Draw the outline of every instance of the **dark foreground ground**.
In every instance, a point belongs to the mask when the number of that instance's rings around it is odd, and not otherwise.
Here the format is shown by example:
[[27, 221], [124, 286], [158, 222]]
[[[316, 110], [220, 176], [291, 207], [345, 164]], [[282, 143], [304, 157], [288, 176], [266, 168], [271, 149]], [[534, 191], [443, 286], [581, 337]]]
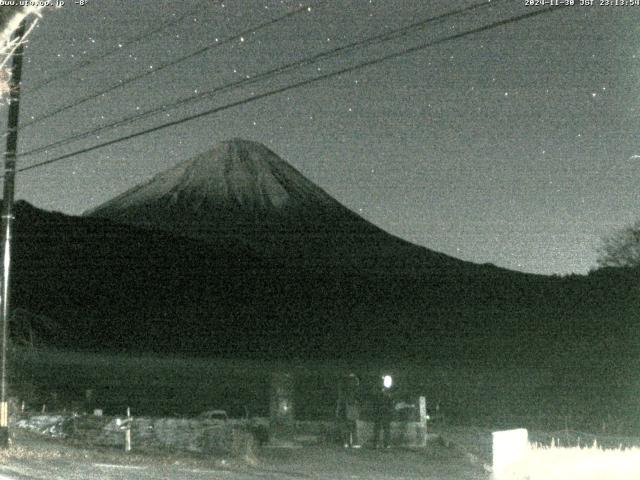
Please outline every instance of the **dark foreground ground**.
[[461, 449], [438, 442], [431, 443], [426, 449], [412, 450], [397, 448], [382, 451], [369, 449], [348, 450], [332, 446], [308, 446], [296, 448], [262, 448], [248, 458], [239, 459], [209, 458], [163, 454], [143, 455], [106, 449], [89, 449], [45, 438], [29, 433], [16, 431], [14, 443], [8, 450], [0, 453], [0, 480], [15, 479], [74, 479], [102, 480], [131, 479], [135, 480], [158, 479], [194, 480], [209, 479], [243, 480], [262, 479], [328, 479], [417, 480], [488, 480], [490, 476], [483, 467], [481, 461]]
[[345, 450], [338, 447], [334, 448], [321, 447], [292, 450], [281, 450], [267, 453], [263, 461], [265, 470], [292, 473], [295, 478], [334, 479], [405, 479], [478, 480], [491, 478], [483, 466], [459, 450], [435, 443], [426, 449], [416, 450], [393, 449], [378, 451], [370, 449], [354, 450]]

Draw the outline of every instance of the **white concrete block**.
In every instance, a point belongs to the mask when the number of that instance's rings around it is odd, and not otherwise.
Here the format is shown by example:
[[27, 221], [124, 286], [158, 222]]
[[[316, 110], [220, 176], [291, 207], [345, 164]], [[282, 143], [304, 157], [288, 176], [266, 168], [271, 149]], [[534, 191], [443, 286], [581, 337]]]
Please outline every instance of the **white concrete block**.
[[512, 430], [492, 432], [493, 469], [494, 477], [499, 479], [508, 475], [518, 463], [524, 460], [529, 452], [528, 433], [526, 429], [514, 429]]

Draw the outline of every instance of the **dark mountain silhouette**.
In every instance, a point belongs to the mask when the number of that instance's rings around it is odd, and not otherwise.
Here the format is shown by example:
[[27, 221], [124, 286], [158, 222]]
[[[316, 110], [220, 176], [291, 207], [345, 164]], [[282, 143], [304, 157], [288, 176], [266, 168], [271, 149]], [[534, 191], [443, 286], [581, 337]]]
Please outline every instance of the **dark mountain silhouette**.
[[636, 355], [640, 275], [636, 269], [600, 270], [587, 276], [555, 277], [526, 274], [464, 262], [393, 237], [346, 209], [261, 145], [234, 140], [162, 174], [81, 217], [43, 211], [21, 201], [16, 206], [14, 305], [39, 318], [49, 318], [48, 327], [32, 332], [40, 342], [61, 347], [99, 350], [177, 352], [191, 355], [389, 359], [395, 357], [428, 360], [515, 363], [535, 363], [552, 359], [562, 364], [576, 359], [585, 364], [614, 355], [627, 358]]
[[385, 232], [346, 208], [263, 145], [253, 142], [237, 139], [221, 143], [211, 150], [181, 163], [85, 214], [137, 226], [158, 229], [207, 242], [223, 238], [244, 243], [262, 256], [282, 260], [288, 265], [310, 265], [315, 268], [356, 266], [358, 270], [399, 268], [438, 267], [457, 268], [461, 262], [445, 255], [418, 247]]

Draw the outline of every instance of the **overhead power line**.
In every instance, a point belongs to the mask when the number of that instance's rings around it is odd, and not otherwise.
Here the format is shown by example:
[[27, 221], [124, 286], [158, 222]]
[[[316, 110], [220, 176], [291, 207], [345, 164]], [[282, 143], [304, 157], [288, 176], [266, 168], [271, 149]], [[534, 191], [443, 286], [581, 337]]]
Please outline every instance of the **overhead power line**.
[[192, 15], [202, 7], [197, 8], [199, 9], [194, 9], [174, 19], [162, 23], [157, 27], [134, 37], [128, 40], [118, 42], [118, 46], [99, 55], [84, 59], [83, 61], [77, 63], [66, 69], [61, 70], [49, 78], [39, 83], [29, 87], [30, 94], [54, 82], [68, 77], [82, 69], [117, 53], [121, 53], [125, 48], [148, 39], [157, 33], [159, 33], [166, 29], [178, 24], [186, 18]]
[[278, 23], [304, 11], [306, 11], [311, 7], [303, 6], [274, 19], [262, 23], [242, 31], [213, 44], [210, 44], [191, 53], [165, 63], [125, 80], [121, 80], [105, 89], [53, 110], [25, 124], [20, 128], [23, 129], [33, 125], [92, 100], [114, 91], [139, 80], [155, 74], [160, 71], [179, 64], [213, 49], [242, 38], [245, 36]]
[[21, 157], [28, 156], [61, 146], [86, 137], [97, 134], [106, 130], [126, 125], [149, 117], [159, 113], [163, 113], [189, 103], [230, 90], [250, 85], [290, 71], [296, 68], [310, 65], [345, 52], [367, 47], [371, 45], [397, 39], [423, 28], [433, 23], [443, 21], [451, 17], [470, 13], [478, 9], [490, 7], [504, 0], [494, 0], [493, 2], [485, 0], [484, 2], [475, 4], [467, 7], [451, 11], [381, 34], [331, 49], [306, 58], [273, 68], [264, 72], [249, 77], [180, 99], [174, 102], [156, 107], [95, 128], [21, 153]]
[[19, 172], [27, 171], [64, 160], [79, 155], [155, 132], [229, 109], [304, 86], [312, 84], [375, 65], [383, 62], [401, 57], [422, 50], [451, 41], [484, 32], [503, 26], [548, 13], [559, 11], [569, 5], [561, 5], [531, 11], [524, 14], [493, 22], [489, 24], [412, 47], [332, 72], [308, 79], [218, 107], [214, 108], [177, 120], [169, 122], [95, 145], [62, 155], [55, 158], [40, 162], [18, 169]]

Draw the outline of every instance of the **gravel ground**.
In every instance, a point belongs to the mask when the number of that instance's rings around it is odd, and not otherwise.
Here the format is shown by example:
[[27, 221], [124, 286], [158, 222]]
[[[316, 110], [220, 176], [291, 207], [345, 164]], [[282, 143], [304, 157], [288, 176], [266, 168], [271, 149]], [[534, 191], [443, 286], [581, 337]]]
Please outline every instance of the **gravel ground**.
[[351, 480], [355, 479], [390, 480], [487, 480], [491, 477], [480, 465], [459, 449], [435, 441], [426, 449], [415, 450], [393, 448], [388, 450], [360, 449], [347, 449], [331, 446], [307, 446], [299, 448], [263, 448], [257, 452], [255, 458], [243, 459], [206, 458], [198, 456], [159, 454], [131, 454], [109, 449], [84, 448], [56, 440], [46, 439], [28, 432], [16, 432], [15, 442], [8, 450], [0, 452], [0, 480], [11, 479], [25, 480], [30, 479], [97, 479], [104, 480], [127, 479], [139, 480], [156, 479], [224, 479], [228, 480], [285, 479]]
[[299, 449], [265, 449], [261, 455], [260, 467], [266, 471], [277, 471], [297, 477], [327, 480], [334, 479], [410, 480], [414, 479], [435, 480], [482, 480], [491, 478], [482, 466], [470, 460], [467, 455], [454, 448], [443, 446], [437, 442], [424, 449], [414, 450], [394, 448], [386, 450], [360, 449], [355, 450], [338, 447], [307, 447]]

